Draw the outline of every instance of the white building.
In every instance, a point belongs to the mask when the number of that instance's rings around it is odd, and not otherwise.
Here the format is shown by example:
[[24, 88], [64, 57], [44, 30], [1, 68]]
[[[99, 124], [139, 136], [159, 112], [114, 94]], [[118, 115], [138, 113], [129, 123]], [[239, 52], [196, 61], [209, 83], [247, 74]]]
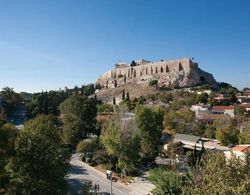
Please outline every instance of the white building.
[[232, 106], [213, 106], [212, 111], [214, 114], [227, 114], [231, 116], [233, 118], [235, 116], [234, 111], [234, 107]]
[[228, 159], [233, 155], [234, 155], [238, 158], [239, 158], [243, 160], [245, 160], [246, 152], [250, 152], [250, 146], [249, 144], [247, 145], [238, 145], [230, 149], [232, 150], [228, 151], [225, 151], [224, 153], [227, 159]]
[[194, 112], [195, 112], [196, 116], [197, 116], [199, 112], [207, 112], [208, 111], [208, 107], [204, 105], [198, 104], [196, 105], [192, 105], [190, 109]]

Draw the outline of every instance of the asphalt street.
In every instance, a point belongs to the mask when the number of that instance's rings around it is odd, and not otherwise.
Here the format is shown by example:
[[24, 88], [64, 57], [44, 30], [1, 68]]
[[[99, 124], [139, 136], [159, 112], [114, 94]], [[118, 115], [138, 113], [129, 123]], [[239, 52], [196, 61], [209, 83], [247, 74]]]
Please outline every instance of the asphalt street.
[[[77, 154], [73, 154], [70, 163], [71, 167], [67, 178], [67, 182], [69, 186], [69, 189], [68, 194], [82, 194], [81, 190], [83, 186], [84, 181], [89, 180], [91, 180], [93, 185], [95, 184], [99, 184], [100, 188], [99, 192], [102, 194], [109, 194], [110, 192], [110, 180], [107, 179], [105, 174], [102, 173], [93, 168], [86, 164], [80, 161], [78, 156]], [[130, 192], [127, 187], [119, 183], [113, 182], [112, 183], [112, 191], [114, 195], [121, 195], [130, 194]]]
[[[79, 158], [78, 154], [73, 154], [71, 158], [70, 165], [71, 167], [68, 174], [67, 179], [68, 187], [69, 185], [68, 195], [74, 195], [83, 194], [81, 190], [83, 186], [84, 181], [88, 180], [92, 181], [92, 185], [98, 184], [100, 187], [99, 193], [104, 195], [108, 195], [110, 192], [110, 180], [107, 179], [105, 174], [99, 171], [83, 162], [79, 160]], [[149, 193], [155, 186], [146, 179], [146, 175], [143, 176], [135, 178], [135, 182], [132, 183], [128, 185], [123, 184], [119, 182], [112, 182], [112, 193], [115, 195], [148, 195]]]

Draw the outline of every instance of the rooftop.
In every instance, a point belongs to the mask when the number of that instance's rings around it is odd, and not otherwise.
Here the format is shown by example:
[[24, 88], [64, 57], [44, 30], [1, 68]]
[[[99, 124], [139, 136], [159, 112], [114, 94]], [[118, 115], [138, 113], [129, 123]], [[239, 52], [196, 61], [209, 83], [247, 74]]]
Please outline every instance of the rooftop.
[[229, 115], [223, 114], [213, 114], [201, 112], [199, 112], [198, 115], [198, 119], [209, 120], [229, 120], [231, 117]]
[[229, 110], [231, 110], [235, 108], [232, 106], [213, 106], [212, 110], [218, 111]]
[[189, 141], [197, 143], [201, 138], [202, 137], [192, 135], [182, 134], [176, 133], [174, 137], [176, 138], [174, 139]]
[[234, 147], [230, 150], [234, 151], [245, 152], [250, 152], [250, 145], [238, 145]]

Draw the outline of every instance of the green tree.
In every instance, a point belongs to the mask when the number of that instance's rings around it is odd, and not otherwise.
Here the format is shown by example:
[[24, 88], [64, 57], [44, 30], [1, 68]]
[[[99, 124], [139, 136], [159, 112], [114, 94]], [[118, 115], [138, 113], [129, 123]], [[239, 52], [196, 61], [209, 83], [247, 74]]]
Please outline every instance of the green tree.
[[9, 176], [5, 168], [9, 160], [14, 156], [15, 152], [15, 140], [17, 136], [18, 133], [15, 127], [11, 124], [6, 123], [4, 124], [0, 124], [0, 189], [6, 189], [7, 185], [9, 182]]
[[155, 195], [159, 195], [168, 194], [172, 195], [177, 194], [181, 194], [181, 188], [183, 184], [183, 179], [181, 175], [179, 173], [171, 171], [167, 171], [162, 168], [158, 168], [150, 171], [150, 174], [149, 178], [156, 187], [152, 192]]
[[125, 90], [123, 90], [122, 93], [122, 100], [126, 99], [125, 98]]
[[85, 96], [89, 96], [95, 93], [95, 88], [94, 84], [89, 84], [85, 86], [82, 86], [82, 92]]
[[194, 128], [195, 114], [191, 110], [187, 109], [182, 109], [175, 111], [177, 110], [170, 109], [170, 110], [165, 112], [164, 119], [164, 127], [167, 128], [173, 129], [175, 133], [193, 133]]
[[4, 87], [0, 93], [1, 98], [2, 96], [2, 101], [3, 107], [8, 117], [15, 109], [16, 109], [22, 104], [23, 98], [20, 94], [16, 93], [12, 88], [6, 87], [5, 88]]
[[25, 124], [24, 129], [20, 133], [15, 142], [15, 156], [13, 157], [8, 165], [8, 172], [10, 175], [10, 181], [9, 194], [62, 194], [65, 186], [64, 178], [67, 172], [69, 156], [68, 152], [61, 148], [60, 130], [59, 129], [57, 123], [55, 123], [56, 119], [50, 116], [41, 115]]
[[248, 124], [239, 135], [239, 143], [242, 144], [250, 144], [250, 124]]
[[113, 106], [109, 104], [100, 103], [102, 104], [98, 104], [97, 107], [97, 111], [100, 113], [108, 113], [113, 112]]
[[123, 120], [125, 121], [120, 120], [118, 116], [117, 117], [110, 121], [108, 125], [103, 131], [100, 137], [101, 142], [109, 155], [111, 155], [117, 157], [118, 161], [117, 162], [117, 167], [122, 170], [124, 170], [130, 174], [135, 170], [135, 163], [138, 161], [139, 157], [139, 146], [138, 137], [136, 129], [136, 126], [132, 120]]
[[239, 130], [234, 127], [235, 126], [229, 125], [230, 126], [224, 125], [226, 126], [217, 127], [216, 135], [216, 139], [218, 139], [222, 145], [228, 146], [230, 144], [237, 144], [238, 142], [238, 140]]
[[136, 113], [136, 121], [139, 131], [140, 138], [141, 152], [144, 157], [150, 158], [154, 158], [157, 154], [158, 150], [158, 146], [160, 143], [161, 133], [163, 129], [163, 111], [160, 109], [154, 111], [144, 106], [141, 106], [137, 108]]
[[137, 66], [136, 62], [133, 60], [132, 61], [130, 65], [132, 67]]
[[207, 104], [208, 100], [208, 96], [209, 97], [207, 93], [203, 93], [199, 95], [198, 95], [196, 99], [196, 102], [199, 103]]
[[90, 99], [84, 96], [74, 95], [64, 101], [60, 106], [60, 110], [62, 115], [63, 127], [63, 135], [64, 141], [65, 143], [69, 143], [75, 146], [76, 146], [79, 141], [86, 137], [88, 133], [95, 133], [96, 127], [96, 117], [97, 111], [96, 102], [94, 99]]
[[52, 114], [58, 116], [59, 116], [60, 112], [59, 111], [59, 105], [69, 96], [64, 91], [58, 90], [60, 91], [53, 91], [37, 93], [31, 95], [31, 96], [26, 103], [25, 106], [26, 115], [27, 119], [31, 119], [36, 117], [37, 115], [42, 114]]
[[235, 114], [238, 116], [244, 116], [245, 110], [244, 108], [240, 107], [240, 105], [236, 105], [234, 106]]
[[213, 126], [207, 126], [205, 129], [205, 131], [203, 135], [205, 137], [210, 139], [214, 139], [215, 138], [216, 128]]
[[96, 137], [93, 138], [84, 140], [78, 143], [77, 148], [76, 146], [76, 151], [79, 153], [93, 153], [96, 149], [98, 146], [98, 138]]
[[183, 194], [216, 194], [220, 195], [225, 194], [249, 194], [250, 186], [250, 175], [246, 172], [247, 167], [246, 163], [242, 160], [234, 157], [226, 161], [225, 156], [223, 152], [211, 152], [206, 155], [202, 161], [203, 161], [202, 165], [187, 177], [191, 179], [186, 182], [187, 185], [182, 187]]

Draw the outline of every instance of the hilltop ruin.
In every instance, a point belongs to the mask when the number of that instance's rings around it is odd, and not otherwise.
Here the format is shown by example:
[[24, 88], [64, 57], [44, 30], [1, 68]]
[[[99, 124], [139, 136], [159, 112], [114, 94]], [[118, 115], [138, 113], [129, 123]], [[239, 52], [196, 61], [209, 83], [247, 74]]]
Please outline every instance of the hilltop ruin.
[[202, 84], [209, 84], [213, 86], [218, 85], [212, 74], [206, 72], [202, 70], [198, 67], [198, 63], [194, 62], [188, 58], [182, 58], [184, 59], [170, 60], [164, 60], [157, 62], [153, 62], [142, 59], [143, 60], [134, 61], [130, 65], [125, 63], [121, 63], [115, 64], [115, 68], [106, 72], [96, 81], [96, 85], [99, 85], [103, 88], [109, 89], [129, 84], [145, 84], [151, 81], [156, 80], [159, 88], [173, 88], [188, 87], [197, 85]]

